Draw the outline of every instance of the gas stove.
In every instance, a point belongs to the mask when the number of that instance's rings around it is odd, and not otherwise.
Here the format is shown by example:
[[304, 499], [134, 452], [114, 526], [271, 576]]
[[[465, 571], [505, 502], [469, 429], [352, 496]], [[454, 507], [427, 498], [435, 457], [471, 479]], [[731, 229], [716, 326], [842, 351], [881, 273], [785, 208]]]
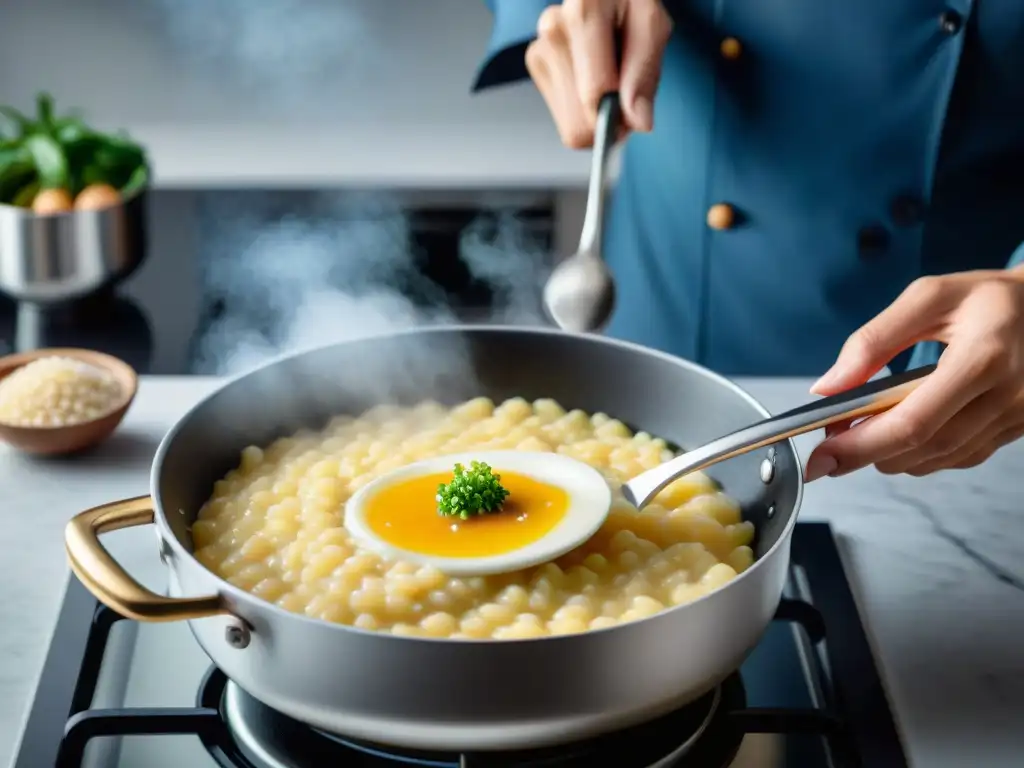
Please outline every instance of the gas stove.
[[[830, 527], [822, 523], [799, 523], [794, 533], [790, 579], [773, 623], [740, 670], [700, 700], [650, 722], [579, 743], [515, 753], [430, 753], [409, 751], [316, 730], [267, 707], [244, 692], [213, 667], [184, 624], [139, 624], [123, 619], [98, 603], [72, 575], [35, 697], [12, 768], [302, 768], [330, 765], [339, 768], [575, 768], [605, 762], [620, 768], [904, 768], [908, 765]], [[155, 557], [148, 574], [134, 573], [150, 583], [162, 575]]]

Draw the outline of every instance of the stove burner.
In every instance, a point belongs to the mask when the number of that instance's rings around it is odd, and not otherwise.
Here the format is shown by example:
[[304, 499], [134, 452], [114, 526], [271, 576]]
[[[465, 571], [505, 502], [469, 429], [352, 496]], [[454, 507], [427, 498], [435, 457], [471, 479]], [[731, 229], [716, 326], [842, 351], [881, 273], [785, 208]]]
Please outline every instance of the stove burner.
[[402, 749], [334, 735], [305, 725], [263, 704], [226, 679], [219, 670], [212, 669], [199, 694], [198, 706], [217, 709], [228, 726], [228, 738], [221, 733], [203, 738], [204, 743], [223, 768], [303, 768], [326, 765], [437, 768], [588, 768], [614, 755], [616, 768], [682, 768], [690, 765], [705, 768], [725, 768], [734, 758], [742, 741], [743, 729], [735, 727], [728, 714], [745, 708], [746, 696], [740, 676], [736, 674], [698, 701], [649, 722], [581, 742], [535, 750], [465, 754]]

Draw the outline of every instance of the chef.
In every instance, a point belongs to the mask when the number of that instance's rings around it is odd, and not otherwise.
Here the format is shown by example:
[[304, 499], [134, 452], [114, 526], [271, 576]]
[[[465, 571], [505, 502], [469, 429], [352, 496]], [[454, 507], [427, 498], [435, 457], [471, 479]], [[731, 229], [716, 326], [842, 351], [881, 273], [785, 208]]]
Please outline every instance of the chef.
[[1019, 0], [608, 0], [486, 0], [494, 16], [493, 33], [475, 87], [479, 90], [531, 77], [549, 107], [562, 142], [573, 149], [591, 146], [598, 101], [608, 90], [620, 92], [627, 138], [607, 226], [604, 251], [617, 282], [619, 304], [608, 333], [688, 358], [728, 375], [822, 376], [811, 391], [825, 396], [861, 384], [886, 365], [896, 371], [941, 359], [938, 370], [897, 408], [855, 426], [833, 429], [807, 462], [807, 480], [841, 475], [873, 463], [884, 473], [928, 474], [942, 469], [972, 467], [1024, 433], [1024, 3]]

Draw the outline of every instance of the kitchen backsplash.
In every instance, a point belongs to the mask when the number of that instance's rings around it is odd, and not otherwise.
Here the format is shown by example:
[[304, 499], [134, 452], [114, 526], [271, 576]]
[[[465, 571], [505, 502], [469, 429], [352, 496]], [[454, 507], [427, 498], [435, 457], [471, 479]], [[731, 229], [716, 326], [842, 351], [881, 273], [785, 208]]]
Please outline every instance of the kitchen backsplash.
[[515, 176], [514, 184], [543, 184], [567, 178], [585, 180], [586, 159], [561, 148], [540, 97], [528, 83], [473, 96], [469, 90], [491, 33], [491, 14], [480, 0], [65, 0], [0, 0], [0, 103], [30, 105], [38, 89], [50, 90], [64, 107], [80, 106], [99, 126], [128, 129], [154, 148], [157, 179], [180, 187], [220, 178], [259, 185], [292, 176], [290, 184], [322, 183], [336, 176], [343, 182], [442, 183], [450, 176], [455, 187], [474, 174], [485, 183]]
[[326, 120], [339, 124], [409, 119], [438, 124], [524, 122], [544, 113], [541, 103], [527, 87], [485, 101], [471, 98], [469, 88], [490, 34], [491, 16], [481, 0], [113, 0], [0, 0], [0, 101], [29, 103], [39, 88], [51, 89], [61, 103], [75, 103], [117, 124], [178, 123], [233, 124], [259, 118], [291, 123]]

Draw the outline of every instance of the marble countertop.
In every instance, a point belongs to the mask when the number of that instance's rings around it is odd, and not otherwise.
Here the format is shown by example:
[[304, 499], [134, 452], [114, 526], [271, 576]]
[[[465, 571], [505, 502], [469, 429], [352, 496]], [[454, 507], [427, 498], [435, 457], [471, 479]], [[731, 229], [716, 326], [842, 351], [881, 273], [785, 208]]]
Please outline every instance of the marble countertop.
[[[1024, 764], [1024, 537], [1024, 496], [1017, 485], [1024, 462], [1024, 442], [1009, 447], [980, 468], [923, 479], [885, 477], [870, 469], [841, 479], [828, 479], [808, 486], [800, 519], [831, 521], [888, 689], [912, 765], [927, 768], [1007, 768]], [[69, 460], [32, 460], [0, 445], [0, 584], [4, 585], [0, 600], [0, 766], [8, 765], [41, 669], [67, 577], [62, 544], [63, 527], [70, 515], [94, 505], [147, 492], [150, 460], [162, 435], [195, 401], [216, 386], [214, 378], [144, 377], [136, 401], [119, 431], [96, 452]], [[774, 412], [804, 401], [810, 381], [765, 379], [739, 382]], [[810, 435], [797, 443], [804, 458], [816, 438]]]

